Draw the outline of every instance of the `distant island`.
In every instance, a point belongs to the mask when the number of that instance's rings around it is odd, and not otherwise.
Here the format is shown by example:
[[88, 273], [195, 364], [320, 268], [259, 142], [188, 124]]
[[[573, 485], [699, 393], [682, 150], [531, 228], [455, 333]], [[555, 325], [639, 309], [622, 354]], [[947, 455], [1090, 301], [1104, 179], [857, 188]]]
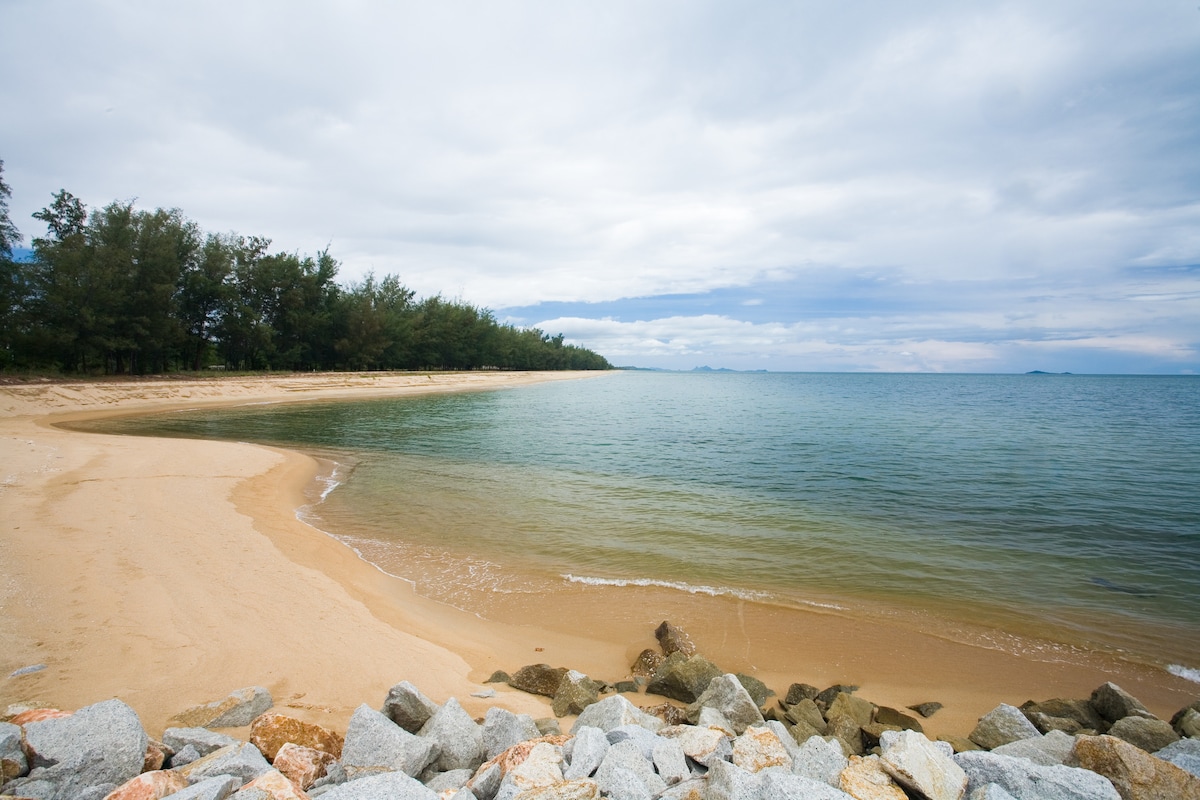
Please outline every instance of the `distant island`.
[[1030, 375], [1073, 375], [1069, 372], [1054, 373], [1038, 370], [1033, 370], [1025, 373], [1025, 374]]

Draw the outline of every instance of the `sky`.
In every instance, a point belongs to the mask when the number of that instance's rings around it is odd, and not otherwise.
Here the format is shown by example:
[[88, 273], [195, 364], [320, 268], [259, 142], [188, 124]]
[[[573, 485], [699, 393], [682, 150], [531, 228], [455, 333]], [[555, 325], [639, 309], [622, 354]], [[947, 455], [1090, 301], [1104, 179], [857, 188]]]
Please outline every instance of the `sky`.
[[329, 246], [344, 284], [393, 273], [421, 297], [438, 294], [490, 309], [502, 321], [561, 334], [623, 366], [831, 371], [1200, 373], [1200, 7], [1197, 0], [899, 2], [623, 2], [397, 1], [0, 0], [0, 147], [12, 218], [28, 242], [45, 228], [30, 217], [64, 187], [92, 207], [134, 199], [140, 208], [177, 208], [208, 232], [268, 236], [275, 250], [313, 254]]

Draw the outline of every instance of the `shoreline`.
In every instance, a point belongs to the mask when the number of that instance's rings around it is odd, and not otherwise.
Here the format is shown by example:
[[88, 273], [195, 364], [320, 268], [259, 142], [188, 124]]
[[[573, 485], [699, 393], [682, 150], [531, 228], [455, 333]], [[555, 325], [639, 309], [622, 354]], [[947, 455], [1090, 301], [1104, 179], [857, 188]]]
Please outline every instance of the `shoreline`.
[[[185, 408], [493, 389], [539, 381], [582, 377], [577, 373], [360, 374], [0, 386], [0, 442], [10, 474], [0, 475], [0, 507], [12, 522], [4, 548], [14, 555], [0, 565], [0, 638], [11, 645], [0, 658], [0, 707], [34, 700], [73, 708], [118, 694], [136, 709], [150, 731], [160, 730], [172, 714], [245, 685], [265, 684], [288, 712], [342, 728], [356, 705], [407, 679], [440, 702], [455, 695], [472, 714], [494, 705], [537, 716], [548, 715], [548, 701], [497, 685], [493, 699], [470, 698], [492, 672], [541, 662], [577, 669], [605, 681], [621, 680], [640, 649], [654, 646], [653, 627], [666, 618], [688, 630], [704, 654], [728, 671], [750, 671], [781, 694], [791, 682], [858, 683], [864, 696], [898, 707], [934, 699], [947, 705], [926, 729], [963, 736], [996, 703], [1083, 695], [1111, 679], [1167, 717], [1200, 694], [1198, 685], [1164, 672], [1097, 656], [1081, 664], [1056, 664], [904, 630], [888, 622], [812, 611], [782, 610], [733, 598], [698, 597], [659, 587], [572, 586], [554, 595], [498, 605], [486, 619], [421, 596], [403, 579], [390, 576], [337, 539], [297, 518], [319, 469], [316, 459], [298, 452], [238, 443], [83, 434], [56, 426], [72, 420]], [[46, 662], [42, 672], [9, 678], [11, 671]], [[631, 698], [647, 706], [658, 698]]]

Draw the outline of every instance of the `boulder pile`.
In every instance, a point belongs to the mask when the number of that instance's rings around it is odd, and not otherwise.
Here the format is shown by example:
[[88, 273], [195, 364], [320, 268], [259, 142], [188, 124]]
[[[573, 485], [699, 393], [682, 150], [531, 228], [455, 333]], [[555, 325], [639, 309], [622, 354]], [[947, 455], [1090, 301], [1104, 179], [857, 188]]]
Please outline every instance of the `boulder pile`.
[[[576, 717], [565, 734], [556, 718], [537, 720], [496, 707], [474, 720], [453, 697], [438, 705], [407, 681], [393, 686], [378, 709], [364, 704], [354, 711], [344, 734], [271, 711], [270, 693], [258, 686], [239, 690], [226, 699], [181, 712], [159, 742], [149, 737], [130, 706], [112, 699], [69, 713], [45, 709], [25, 710], [0, 723], [0, 800], [145, 800], [169, 797], [176, 800], [573, 800], [607, 797], [623, 800], [1187, 800], [1200, 800], [1200, 699], [1167, 721], [1156, 718], [1134, 698], [1109, 682], [1084, 699], [1001, 705], [981, 718], [969, 736], [935, 742], [926, 737], [917, 716], [874, 704], [855, 695], [855, 687], [793, 684], [781, 700], [768, 703], [771, 691], [751, 677], [721, 672], [698, 654], [678, 629], [658, 636], [668, 653], [639, 656], [637, 665], [654, 665], [625, 687], [610, 685], [569, 669], [533, 664], [502, 680], [552, 699], [555, 715]], [[625, 694], [642, 684], [673, 701], [638, 708]], [[250, 725], [247, 742], [212, 729]], [[939, 708], [932, 702], [913, 708], [921, 718]]]

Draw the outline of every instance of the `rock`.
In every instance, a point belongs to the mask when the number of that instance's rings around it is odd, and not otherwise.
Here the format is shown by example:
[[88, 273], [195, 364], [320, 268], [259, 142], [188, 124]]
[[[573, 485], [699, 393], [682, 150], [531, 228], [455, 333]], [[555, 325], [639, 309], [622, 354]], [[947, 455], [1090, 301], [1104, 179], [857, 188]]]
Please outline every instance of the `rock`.
[[[1057, 731], [1072, 735], [1085, 730], [1095, 733], [1098, 729], [1084, 729], [1076, 720], [1060, 717], [1054, 717], [1037, 711], [1025, 711], [1026, 716], [1040, 732], [1046, 733]], [[1101, 729], [1107, 729], [1106, 722]]]
[[836, 684], [821, 691], [814, 699], [817, 705], [823, 710], [827, 710], [839, 694], [843, 693], [848, 694], [853, 694], [860, 687], [853, 685]]
[[[527, 789], [518, 796], [519, 800], [597, 800], [601, 797], [599, 788], [596, 782], [590, 779], [578, 779], [576, 780], [566, 780], [545, 786]], [[453, 800], [461, 800], [456, 796]], [[470, 800], [474, 800], [473, 794]]]
[[[1022, 705], [1021, 709], [1034, 724], [1043, 732], [1047, 732], [1051, 729], [1057, 729], [1069, 733], [1073, 732], [1069, 727], [1062, 725], [1064, 720], [1074, 722], [1077, 727], [1073, 730], [1089, 730], [1098, 731], [1107, 729], [1108, 724], [1088, 700], [1052, 699], [1041, 702], [1030, 701]], [[1045, 730], [1038, 720], [1045, 720]]]
[[719, 761], [712, 764], [707, 774], [708, 784], [706, 796], [709, 800], [756, 800], [761, 797], [761, 779], [725, 761]]
[[1155, 752], [1180, 739], [1168, 721], [1137, 716], [1130, 716], [1117, 721], [1110, 728], [1107, 734], [1125, 741], [1149, 753]]
[[693, 722], [699, 720], [702, 709], [709, 708], [717, 710], [732, 724], [734, 732], [740, 736], [750, 725], [762, 725], [764, 721], [758, 706], [735, 675], [725, 674], [712, 679], [705, 690], [687, 710], [688, 719]]
[[639, 689], [639, 686], [637, 682], [633, 680], [626, 680], [622, 681], [617, 681], [613, 686], [614, 690], [619, 693], [637, 693]]
[[897, 733], [905, 729], [895, 726], [876, 723], [870, 723], [860, 729], [862, 745], [865, 751], [870, 751], [874, 748], [880, 746], [881, 740], [887, 733]]
[[206, 755], [220, 748], [238, 744], [238, 740], [230, 736], [200, 727], [190, 728], [167, 728], [163, 735], [163, 742], [178, 754], [190, 745], [197, 754], [197, 757]]
[[[826, 733], [835, 737], [845, 745], [849, 753], [860, 755], [864, 753], [865, 745], [862, 728], [871, 724], [874, 712], [874, 704], [845, 692], [839, 692], [829, 705], [826, 715], [827, 722]], [[877, 740], [878, 733], [874, 736]]]
[[1039, 737], [1042, 735], [1018, 708], [1005, 704], [1001, 704], [981, 718], [969, 738], [982, 747], [990, 750], [1005, 744], [1022, 739]]
[[283, 774], [299, 788], [306, 791], [319, 779], [325, 776], [328, 769], [337, 759], [330, 752], [290, 742], [286, 742], [278, 748], [272, 761], [274, 768]]
[[10, 723], [0, 722], [0, 785], [25, 774], [28, 770], [28, 764], [25, 754], [21, 747], [21, 727]]
[[1047, 766], [1062, 765], [1069, 759], [1075, 743], [1075, 738], [1061, 731], [1054, 730], [1041, 737], [1020, 740], [995, 748], [992, 752], [1003, 755], [1020, 758], [1025, 758], [1036, 764]]
[[829, 732], [827, 726], [823, 722], [820, 731], [802, 720], [788, 727], [789, 733], [795, 742], [800, 743], [806, 742], [810, 738], [814, 736], [823, 737]]
[[884, 769], [880, 758], [876, 756], [863, 757], [851, 755], [848, 766], [839, 774], [839, 788], [857, 800], [908, 800], [908, 796]]
[[272, 769], [259, 750], [249, 743], [239, 743], [216, 750], [178, 770], [191, 784], [206, 778], [222, 776], [235, 776], [245, 784]]
[[[449, 796], [453, 797], [453, 793], [457, 793], [460, 789], [464, 789], [467, 783], [474, 776], [474, 771], [462, 769], [438, 773], [435, 777], [425, 782], [426, 787], [440, 795], [445, 792], [450, 792]], [[469, 794], [471, 790], [466, 790]], [[470, 797], [474, 797], [473, 792]]]
[[734, 675], [746, 690], [753, 700], [756, 706], [761, 709], [766, 703], [767, 698], [775, 693], [760, 680], [752, 676], [741, 673], [737, 673]]
[[557, 719], [552, 717], [534, 719], [534, 723], [542, 736], [561, 735], [562, 731]]
[[837, 716], [845, 716], [854, 720], [860, 727], [871, 723], [875, 712], [875, 706], [870, 702], [845, 692], [837, 694], [828, 706], [826, 719], [830, 720]]
[[783, 701], [784, 706], [789, 707], [798, 703], [802, 700], [814, 700], [819, 695], [820, 691], [817, 687], [804, 683], [794, 683], [790, 685]]
[[1152, 714], [1135, 698], [1110, 681], [1095, 689], [1090, 698], [1089, 703], [1102, 718], [1111, 723], [1115, 722], [1129, 716], [1141, 716], [1149, 718], [1154, 718]]
[[1200, 738], [1200, 712], [1195, 709], [1188, 708], [1179, 716], [1177, 721], [1173, 723], [1174, 729], [1182, 736], [1194, 738]]
[[677, 652], [666, 659], [647, 686], [647, 693], [656, 694], [686, 703], [694, 703], [707, 688], [711, 681], [723, 673], [715, 664], [699, 655], [687, 657], [681, 652]]
[[49, 718], [23, 724], [23, 746], [30, 769], [42, 767], [37, 779], [53, 784], [59, 797], [73, 797], [92, 787], [110, 785], [115, 788], [141, 773], [149, 740], [135, 712], [122, 701], [114, 699], [86, 707], [69, 716]]
[[648, 762], [652, 760], [654, 748], [662, 740], [660, 736], [636, 725], [626, 725], [612, 730], [606, 733], [606, 738], [611, 746], [621, 742], [630, 741], [637, 745], [642, 755]]
[[341, 756], [343, 741], [341, 736], [319, 725], [279, 714], [265, 713], [254, 719], [250, 729], [250, 742], [256, 746], [268, 760], [273, 762], [280, 748], [287, 742], [328, 753], [336, 760]]
[[599, 700], [599, 685], [585, 674], [570, 669], [563, 677], [552, 700], [552, 710], [557, 717], [580, 714], [583, 709]]
[[575, 730], [575, 736], [570, 743], [570, 754], [569, 763], [564, 772], [564, 777], [569, 780], [591, 777], [602, 762], [611, 745], [603, 730], [595, 727], [584, 726]]
[[239, 778], [232, 776], [219, 776], [201, 780], [169, 796], [173, 800], [225, 800], [231, 796], [242, 786], [243, 782]]
[[555, 668], [545, 664], [536, 664], [523, 667], [514, 674], [509, 682], [511, 687], [527, 692], [553, 698], [557, 692], [559, 685], [568, 672], [566, 668]]
[[71, 716], [71, 712], [53, 708], [27, 708], [14, 714], [9, 718], [8, 722], [15, 725], [23, 726], [31, 722], [36, 722], [51, 719], [67, 717]]
[[673, 725], [687, 723], [687, 709], [668, 703], [663, 703], [654, 706], [644, 707], [642, 709], [645, 713], [650, 714], [662, 720], [665, 725]]
[[771, 728], [750, 726], [732, 742], [732, 763], [750, 773], [757, 773], [772, 767], [781, 767], [791, 771], [792, 758], [777, 734]]
[[676, 740], [659, 737], [652, 754], [652, 761], [655, 769], [667, 785], [673, 785], [688, 779], [690, 775], [686, 757], [681, 744]]
[[561, 747], [547, 742], [539, 742], [529, 749], [520, 763], [504, 771], [499, 790], [496, 795], [496, 800], [511, 800], [529, 790], [545, 788], [565, 780], [561, 767], [562, 758]]
[[635, 676], [652, 677], [661, 666], [666, 658], [659, 652], [652, 649], [645, 649], [639, 655], [635, 661], [631, 666], [631, 674]]
[[969, 796], [967, 800], [1018, 800], [999, 785], [993, 783], [975, 789]]
[[343, 747], [341, 763], [349, 778], [355, 779], [360, 776], [383, 771], [399, 771], [415, 778], [439, 757], [440, 749], [436, 741], [413, 735], [387, 717], [364, 704], [357, 708], [350, 720]]
[[667, 726], [658, 732], [660, 736], [677, 741], [684, 753], [695, 762], [704, 766], [710, 766], [715, 762], [728, 759], [733, 754], [730, 738], [719, 730], [688, 725]]
[[242, 787], [234, 796], [234, 800], [240, 800], [243, 796], [248, 800], [308, 800], [308, 796], [300, 790], [285, 776], [277, 770], [272, 769], [256, 778]]
[[236, 690], [224, 699], [187, 709], [174, 716], [171, 721], [183, 727], [226, 728], [248, 726], [254, 718], [270, 709], [273, 705], [273, 700], [269, 691], [263, 687], [255, 686]]
[[380, 712], [408, 733], [416, 734], [437, 711], [439, 706], [427, 697], [408, 681], [401, 681], [390, 689]]
[[1168, 761], [1196, 776], [1200, 777], [1200, 739], [1189, 738], [1180, 740], [1154, 753], [1155, 757]]
[[141, 770], [143, 773], [161, 770], [168, 758], [169, 751], [172, 755], [174, 753], [162, 743], [150, 739], [148, 743]]
[[1185, 706], [1178, 711], [1171, 717], [1170, 722], [1173, 726], [1177, 725], [1189, 710], [1200, 712], [1200, 699], [1198, 699], [1186, 706]]
[[991, 784], [996, 784], [1017, 799], [1034, 798], [1038, 800], [1119, 800], [1120, 796], [1107, 778], [1087, 770], [1065, 766], [1040, 766], [1026, 760], [983, 751], [956, 754], [954, 760], [968, 776], [968, 794]]
[[721, 711], [716, 708], [708, 706], [704, 706], [700, 710], [699, 716], [695, 723], [699, 727], [706, 727], [720, 730], [731, 739], [738, 735], [734, 729], [734, 725], [729, 721]]
[[188, 781], [178, 773], [170, 770], [146, 772], [127, 781], [105, 797], [105, 800], [159, 800], [182, 790], [188, 787]]
[[827, 735], [834, 737], [845, 749], [848, 754], [862, 755], [865, 751], [862, 730], [858, 722], [853, 718], [844, 714], [830, 715], [826, 730]]
[[499, 707], [488, 708], [481, 730], [481, 740], [484, 759], [491, 759], [513, 746], [525, 740], [536, 738], [541, 735], [531, 716], [524, 714], [519, 715]]
[[793, 724], [804, 722], [819, 734], [824, 734], [826, 730], [826, 721], [821, 711], [812, 699], [803, 699], [788, 707], [785, 713], [786, 720]]
[[888, 739], [881, 756], [883, 767], [898, 784], [930, 800], [960, 800], [967, 790], [967, 775], [953, 760], [925, 737], [917, 732], [905, 730]]
[[[630, 793], [635, 795], [639, 793], [639, 787], [649, 797], [666, 788], [666, 783], [655, 772], [652, 764], [643, 754], [640, 746], [632, 741], [623, 741], [611, 745], [595, 775], [595, 779], [602, 795], [611, 796]], [[630, 783], [629, 776], [633, 776], [640, 785]], [[625, 792], [618, 792], [617, 787], [623, 787]]]
[[875, 723], [906, 730], [912, 730], [920, 733], [924, 733], [922, 724], [915, 718], [890, 707], [876, 707], [873, 719]]
[[772, 770], [762, 774], [758, 796], [766, 800], [855, 800], [855, 798], [839, 789], [803, 776]]
[[1200, 779], [1170, 762], [1154, 757], [1137, 747], [1113, 736], [1080, 736], [1075, 743], [1074, 759], [1079, 766], [1110, 780], [1124, 800], [1158, 800], [1165, 797], [1174, 800], [1200, 800]]
[[574, 732], [585, 726], [595, 727], [607, 732], [622, 725], [635, 724], [653, 731], [657, 731], [664, 726], [661, 720], [638, 709], [624, 697], [620, 695], [613, 695], [586, 707], [581, 713], [571, 730]]
[[688, 634], [680, 628], [673, 625], [667, 621], [663, 621], [655, 631], [655, 636], [665, 656], [669, 656], [677, 652], [689, 657], [694, 656], [696, 652], [696, 648]]
[[945, 707], [939, 702], [926, 702], [908, 706], [907, 708], [916, 712], [925, 718], [929, 718], [935, 713]]
[[419, 735], [436, 743], [440, 752], [435, 763], [440, 772], [458, 769], [476, 769], [484, 760], [481, 728], [452, 696], [429, 720], [420, 730]]
[[955, 736], [942, 736], [937, 740], [950, 745], [954, 753], [959, 753], [984, 750], [980, 746], [968, 738]]
[[798, 749], [792, 752], [792, 773], [824, 783], [832, 787], [839, 787], [839, 774], [850, 764], [841, 746], [835, 741], [827, 741], [819, 737], [812, 737], [800, 745]]
[[193, 762], [202, 757], [195, 747], [191, 745], [186, 745], [174, 754], [170, 760], [169, 765], [172, 769], [177, 769]]
[[403, 772], [387, 772], [361, 778], [339, 785], [320, 795], [323, 800], [439, 800], [434, 792]]
[[508, 673], [502, 670], [495, 670], [492, 674], [484, 683], [504, 683], [506, 684], [510, 681], [511, 677]]

